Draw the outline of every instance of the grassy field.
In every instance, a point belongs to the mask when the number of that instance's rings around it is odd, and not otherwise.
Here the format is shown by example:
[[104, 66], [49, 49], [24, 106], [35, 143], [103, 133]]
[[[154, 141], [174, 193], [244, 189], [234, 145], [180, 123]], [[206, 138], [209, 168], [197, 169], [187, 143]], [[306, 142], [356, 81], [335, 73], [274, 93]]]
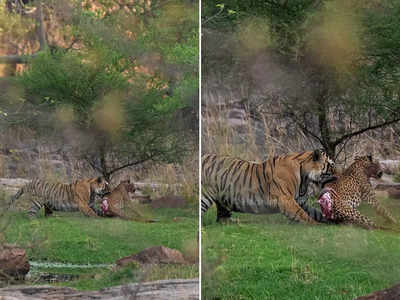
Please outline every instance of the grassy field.
[[[204, 215], [202, 223], [202, 299], [353, 299], [358, 296], [364, 295], [376, 290], [387, 288], [400, 280], [400, 233], [376, 230], [368, 231], [351, 225], [323, 225], [313, 226], [293, 223], [281, 214], [267, 215], [233, 214], [238, 224], [220, 225], [215, 222], [216, 210], [213, 208]], [[383, 199], [382, 203], [391, 211], [400, 223], [400, 200]], [[361, 207], [361, 211], [383, 226], [384, 221], [368, 207]], [[395, 227], [400, 231], [400, 225]]]
[[24, 212], [8, 213], [3, 219], [7, 216], [10, 223], [3, 233], [2, 242], [15, 243], [27, 249], [27, 253], [31, 261], [82, 264], [113, 264], [118, 259], [138, 252], [148, 247], [161, 245], [179, 250], [193, 263], [186, 265], [173, 265], [157, 267], [145, 270], [141, 269], [135, 264], [117, 271], [109, 267], [82, 269], [38, 268], [33, 271], [38, 272], [69, 274], [78, 278], [64, 282], [58, 284], [84, 289], [96, 289], [131, 282], [177, 278], [193, 278], [198, 277], [198, 266], [195, 262], [198, 225], [198, 214], [197, 206], [193, 205], [183, 209], [152, 209], [152, 217], [160, 221], [156, 223], [142, 223], [114, 218], [88, 218], [78, 213], [56, 213], [52, 216], [29, 219]]

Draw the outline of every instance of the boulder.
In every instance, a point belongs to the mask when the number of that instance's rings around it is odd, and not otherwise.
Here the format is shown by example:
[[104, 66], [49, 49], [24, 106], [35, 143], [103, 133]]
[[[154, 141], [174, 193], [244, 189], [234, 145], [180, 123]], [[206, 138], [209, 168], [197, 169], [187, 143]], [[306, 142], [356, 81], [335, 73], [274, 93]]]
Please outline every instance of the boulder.
[[400, 199], [400, 186], [392, 185], [386, 186], [382, 185], [378, 185], [376, 190], [375, 191], [376, 196], [379, 197], [385, 198]]
[[399, 283], [387, 289], [374, 292], [365, 296], [362, 296], [355, 299], [356, 300], [396, 300], [400, 299], [400, 283]]
[[374, 189], [382, 191], [386, 191], [392, 188], [399, 189], [400, 189], [400, 183], [398, 182], [393, 181], [393, 176], [385, 174], [384, 174], [381, 179], [375, 179], [371, 178], [370, 181]]
[[154, 199], [150, 204], [152, 208], [182, 208], [186, 206], [187, 204], [186, 200], [182, 197], [178, 196], [170, 195], [169, 196], [165, 196], [160, 198]]
[[13, 245], [7, 245], [7, 244], [0, 247], [0, 276], [7, 279], [10, 277], [13, 279], [23, 279], [28, 272], [29, 272], [30, 266], [25, 250], [17, 247]]
[[400, 160], [383, 160], [379, 161], [380, 164], [384, 173], [392, 175], [397, 173], [399, 172]]
[[182, 253], [180, 251], [162, 246], [156, 246], [154, 247], [148, 248], [136, 254], [130, 256], [124, 257], [116, 261], [116, 266], [120, 267], [124, 266], [132, 262], [137, 262], [143, 264], [186, 264], [185, 260]]
[[400, 199], [400, 188], [391, 188], [386, 192], [388, 192], [388, 196], [391, 198], [396, 199]]
[[150, 196], [146, 196], [134, 195], [133, 198], [134, 201], [139, 203], [142, 204], [148, 204], [152, 202], [152, 200]]

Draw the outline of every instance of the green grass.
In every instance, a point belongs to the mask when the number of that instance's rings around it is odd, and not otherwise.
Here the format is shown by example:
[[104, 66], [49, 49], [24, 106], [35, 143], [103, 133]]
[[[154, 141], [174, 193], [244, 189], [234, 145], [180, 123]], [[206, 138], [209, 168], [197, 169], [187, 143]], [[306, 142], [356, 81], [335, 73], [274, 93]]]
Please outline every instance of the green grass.
[[[153, 218], [157, 219], [158, 223], [143, 223], [122, 220], [117, 218], [88, 218], [78, 213], [56, 213], [48, 218], [42, 217], [29, 219], [24, 212], [11, 212], [6, 215], [11, 221], [3, 235], [3, 242], [14, 243], [25, 248], [30, 260], [79, 264], [113, 264], [118, 259], [138, 252], [146, 248], [160, 245], [179, 250], [186, 256], [193, 258], [191, 248], [195, 243], [197, 237], [198, 221], [197, 207], [193, 205], [184, 209], [158, 209], [153, 211]], [[82, 289], [98, 289], [103, 287], [137, 281], [176, 278], [191, 278], [198, 277], [198, 266], [194, 264], [181, 266], [176, 265], [152, 268], [144, 271], [138, 267], [132, 266], [117, 271], [110, 268], [76, 269], [40, 268], [36, 271], [64, 274], [80, 274], [79, 279], [61, 284]]]
[[[221, 225], [215, 222], [216, 210], [212, 209], [203, 217], [202, 246], [202, 295], [204, 299], [350, 299], [388, 287], [400, 281], [400, 233], [377, 230], [368, 231], [355, 226], [345, 225], [323, 225], [315, 226], [292, 223], [282, 215], [264, 215], [234, 214], [238, 220], [237, 224]], [[400, 201], [385, 199], [383, 203], [385, 207], [389, 208], [400, 223]], [[370, 216], [375, 216], [370, 208], [364, 206], [361, 211]], [[374, 221], [383, 225], [381, 217], [373, 217]]]

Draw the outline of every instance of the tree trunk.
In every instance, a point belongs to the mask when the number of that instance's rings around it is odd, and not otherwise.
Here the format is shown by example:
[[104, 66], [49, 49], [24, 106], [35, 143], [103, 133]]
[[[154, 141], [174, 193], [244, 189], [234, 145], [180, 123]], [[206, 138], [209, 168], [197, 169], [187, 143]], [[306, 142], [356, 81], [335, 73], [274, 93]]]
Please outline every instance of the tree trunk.
[[110, 178], [111, 174], [108, 169], [106, 162], [106, 156], [105, 145], [102, 145], [100, 148], [100, 167], [102, 175], [103, 175], [107, 182], [110, 182]]
[[321, 140], [322, 145], [325, 150], [330, 158], [333, 159], [335, 158], [336, 150], [336, 144], [332, 143], [331, 134], [332, 130], [329, 126], [329, 119], [328, 112], [329, 106], [326, 100], [326, 93], [327, 92], [323, 91], [317, 100], [317, 104], [318, 122], [320, 132]]

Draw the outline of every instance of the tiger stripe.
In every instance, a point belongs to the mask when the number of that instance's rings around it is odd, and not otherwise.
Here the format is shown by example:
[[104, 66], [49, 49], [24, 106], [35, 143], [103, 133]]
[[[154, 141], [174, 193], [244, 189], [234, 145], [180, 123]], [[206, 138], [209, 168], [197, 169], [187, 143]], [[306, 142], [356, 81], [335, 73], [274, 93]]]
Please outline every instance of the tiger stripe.
[[292, 154], [276, 156], [261, 163], [257, 163], [226, 156], [219, 156], [212, 154], [206, 154], [202, 156], [202, 188], [201, 211], [205, 212], [215, 203], [217, 207], [217, 220], [230, 217], [232, 211], [251, 213], [267, 213], [280, 211], [289, 217], [299, 221], [310, 223], [317, 221], [325, 221], [320, 211], [308, 206], [304, 198], [308, 186], [310, 182], [320, 183], [323, 175], [329, 175], [333, 163], [322, 149]]
[[38, 197], [37, 199], [31, 199], [32, 205], [28, 212], [29, 215], [36, 215], [42, 207], [46, 207], [45, 214], [46, 216], [52, 213], [52, 211], [62, 211], [67, 212], [80, 211], [88, 216], [97, 216], [97, 214], [91, 205], [94, 199], [94, 194], [103, 195], [109, 192], [107, 181], [102, 177], [101, 177], [78, 181], [70, 184], [58, 183], [52, 183], [38, 179], [34, 179], [22, 187], [11, 199], [10, 205], [14, 204], [16, 200], [24, 194], [29, 194]]

